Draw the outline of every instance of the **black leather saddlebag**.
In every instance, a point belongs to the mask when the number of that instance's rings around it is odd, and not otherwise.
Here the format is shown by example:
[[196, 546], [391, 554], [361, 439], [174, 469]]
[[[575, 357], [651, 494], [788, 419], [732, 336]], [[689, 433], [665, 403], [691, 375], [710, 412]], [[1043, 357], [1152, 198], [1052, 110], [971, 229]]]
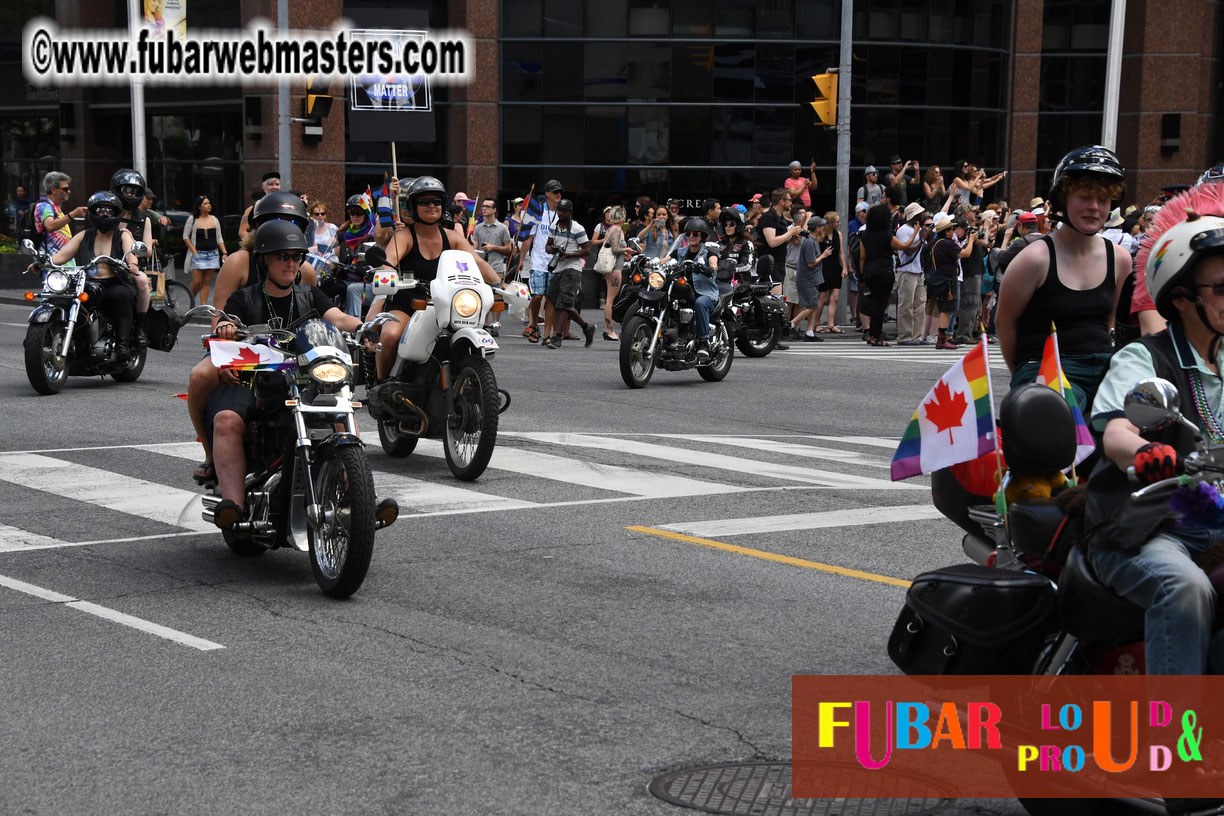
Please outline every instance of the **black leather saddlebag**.
[[907, 674], [956, 675], [973, 674], [1029, 674], [1046, 637], [1057, 628], [1056, 590], [1047, 578], [1029, 573], [967, 564], [949, 567], [919, 575], [908, 589], [906, 603], [888, 641], [888, 654], [895, 664]]
[[171, 351], [175, 346], [179, 330], [183, 324], [176, 312], [170, 307], [162, 305], [151, 305], [146, 315], [144, 328], [149, 348], [165, 352]]

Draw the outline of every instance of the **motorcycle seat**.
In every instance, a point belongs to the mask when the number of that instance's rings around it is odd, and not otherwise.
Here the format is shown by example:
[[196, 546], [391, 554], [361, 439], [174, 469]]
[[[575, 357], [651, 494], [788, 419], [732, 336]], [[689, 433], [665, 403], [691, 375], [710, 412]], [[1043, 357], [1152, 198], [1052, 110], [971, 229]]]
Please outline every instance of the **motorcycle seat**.
[[1058, 595], [1059, 609], [1064, 629], [1081, 640], [1120, 644], [1144, 639], [1144, 609], [1117, 594], [1099, 580], [1081, 551], [1077, 548], [1071, 550], [1060, 575]]
[[[1058, 563], [1063, 563], [1068, 540], [1061, 535], [1059, 528], [1066, 516], [1052, 498], [1014, 501], [1009, 507], [1008, 528], [1011, 542], [1016, 552], [1041, 557], [1049, 556]], [[1053, 552], [1049, 551], [1053, 543], [1055, 548]], [[1055, 540], [1056, 533], [1060, 538]]]

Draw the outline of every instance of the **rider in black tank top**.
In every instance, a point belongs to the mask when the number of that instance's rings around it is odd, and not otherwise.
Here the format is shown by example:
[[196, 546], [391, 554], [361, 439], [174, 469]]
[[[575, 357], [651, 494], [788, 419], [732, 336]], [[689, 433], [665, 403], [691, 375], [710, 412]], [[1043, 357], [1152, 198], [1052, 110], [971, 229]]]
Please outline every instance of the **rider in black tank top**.
[[[413, 238], [413, 245], [406, 257], [400, 260], [397, 269], [402, 272], [406, 270], [411, 271], [420, 284], [417, 289], [399, 291], [391, 299], [387, 306], [411, 313], [411, 300], [422, 297], [421, 289], [425, 289], [424, 296], [428, 297], [428, 285], [436, 278], [439, 258], [427, 259], [421, 255], [420, 244], [413, 225], [409, 224], [405, 226]], [[445, 229], [440, 229], [443, 251], [450, 249], [450, 243]]]

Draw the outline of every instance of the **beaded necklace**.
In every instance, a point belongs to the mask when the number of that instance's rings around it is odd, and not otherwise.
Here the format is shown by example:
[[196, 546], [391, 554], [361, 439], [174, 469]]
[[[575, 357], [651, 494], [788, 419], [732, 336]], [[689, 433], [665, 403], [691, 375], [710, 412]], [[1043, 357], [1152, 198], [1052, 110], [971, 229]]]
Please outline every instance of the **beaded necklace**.
[[1206, 426], [1204, 430], [1212, 443], [1224, 442], [1224, 432], [1216, 418], [1206, 397], [1201, 375], [1197, 368], [1189, 370], [1189, 378], [1192, 386], [1191, 390], [1196, 410]]
[[262, 291], [269, 314], [268, 326], [272, 328], [281, 328], [285, 325], [292, 325], [294, 320], [295, 300], [293, 290], [290, 290], [289, 313], [287, 324], [276, 314], [265, 286]]

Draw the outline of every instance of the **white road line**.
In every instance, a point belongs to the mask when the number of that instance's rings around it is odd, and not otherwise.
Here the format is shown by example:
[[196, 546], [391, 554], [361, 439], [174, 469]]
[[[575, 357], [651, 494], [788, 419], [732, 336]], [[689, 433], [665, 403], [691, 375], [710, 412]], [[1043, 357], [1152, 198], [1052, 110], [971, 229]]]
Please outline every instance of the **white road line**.
[[200, 494], [116, 473], [37, 454], [1, 453], [0, 458], [0, 481], [47, 492], [74, 500], [196, 531], [216, 529], [202, 520]]
[[187, 531], [179, 532], [83, 541], [67, 541], [44, 537], [45, 541], [38, 543], [25, 543], [23, 538], [31, 535], [25, 531], [17, 530], [17, 538], [13, 540], [6, 540], [0, 537], [0, 553], [33, 551], [47, 549], [104, 545], [172, 538], [195, 535], [205, 535], [211, 532], [220, 532], [211, 527], [209, 529], [191, 532]]
[[769, 453], [835, 461], [840, 463], [878, 468], [890, 468], [890, 461], [883, 458], [859, 453], [855, 451], [784, 442], [770, 439], [750, 438], [727, 436], [671, 435], [675, 439], [683, 439], [700, 442], [716, 446], [740, 447]]
[[533, 502], [483, 493], [449, 484], [425, 481], [379, 470], [375, 476], [376, 495], [380, 498], [391, 496], [400, 504], [401, 511], [405, 516], [420, 515], [419, 510], [428, 510], [430, 514], [453, 514], [478, 510], [488, 512], [529, 508], [537, 506]]
[[[581, 460], [572, 457], [558, 456], [524, 448], [498, 446], [494, 451], [490, 463], [492, 468], [524, 475], [645, 497], [664, 498], [734, 493], [744, 491], [743, 487], [689, 478], [668, 473], [644, 471]], [[444, 458], [441, 440], [420, 440], [416, 452], [430, 457]], [[599, 440], [593, 447], [612, 449], [612, 440]]]
[[786, 480], [817, 484], [844, 489], [907, 490], [925, 489], [923, 487], [843, 473], [787, 465], [729, 456], [710, 452], [690, 450], [663, 445], [658, 445], [620, 438], [595, 437], [577, 433], [557, 433], [523, 432], [503, 435], [558, 445], [614, 451], [677, 463], [693, 465]]
[[839, 442], [860, 445], [884, 448], [895, 451], [899, 445], [901, 438], [887, 438], [856, 436], [838, 436], [816, 435], [809, 438], [826, 441]]
[[58, 539], [6, 525], [0, 523], [0, 552], [19, 551], [67, 546], [67, 542]]
[[187, 646], [203, 651], [223, 649], [223, 645], [207, 640], [90, 602], [81, 600], [41, 587], [36, 586], [7, 576], [0, 575], [0, 585], [53, 603], [58, 603], [77, 610]]
[[795, 531], [944, 518], [936, 508], [928, 504], [861, 508], [855, 509], [762, 517], [742, 518], [705, 521], [666, 525], [656, 525], [660, 528], [704, 538], [721, 538], [730, 536]]

